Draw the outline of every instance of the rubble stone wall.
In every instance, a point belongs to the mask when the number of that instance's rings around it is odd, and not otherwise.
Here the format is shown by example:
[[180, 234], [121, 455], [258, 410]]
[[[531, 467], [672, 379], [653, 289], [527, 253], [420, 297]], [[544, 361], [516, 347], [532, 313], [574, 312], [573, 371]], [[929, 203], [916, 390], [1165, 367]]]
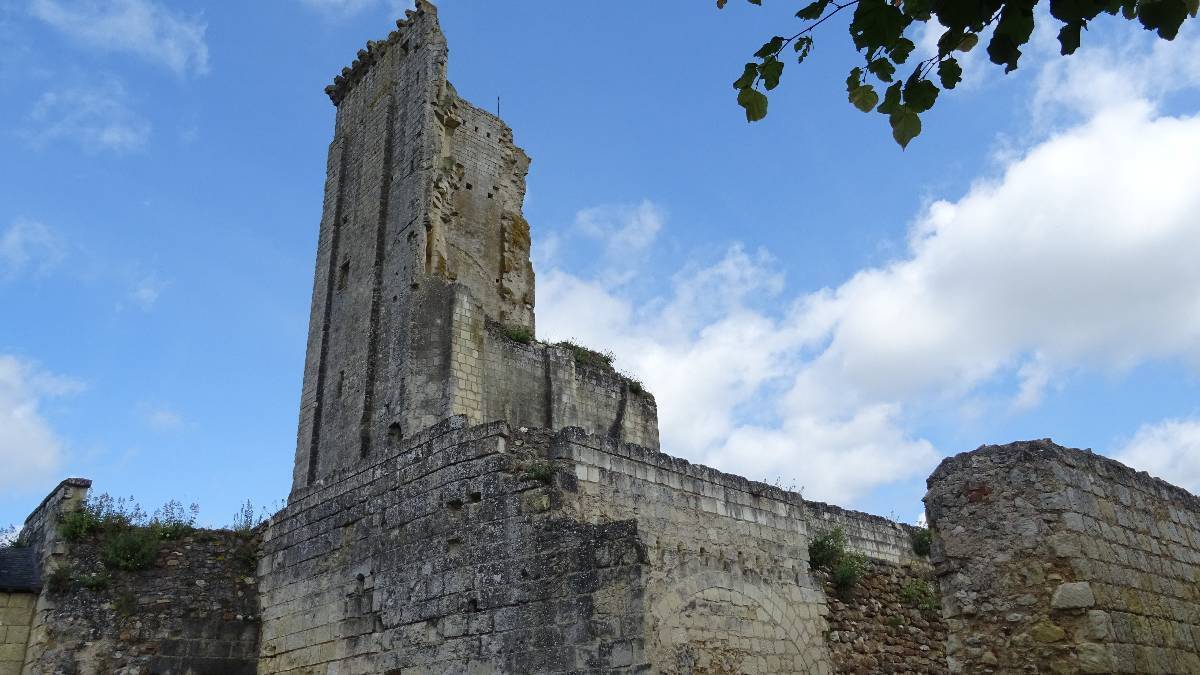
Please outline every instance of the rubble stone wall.
[[933, 534], [932, 557], [940, 583], [949, 634], [947, 652], [952, 672], [1052, 672], [1119, 673], [1200, 673], [1200, 501], [1190, 493], [1091, 452], [1064, 448], [1047, 440], [986, 447], [946, 459], [929, 478], [926, 507]]

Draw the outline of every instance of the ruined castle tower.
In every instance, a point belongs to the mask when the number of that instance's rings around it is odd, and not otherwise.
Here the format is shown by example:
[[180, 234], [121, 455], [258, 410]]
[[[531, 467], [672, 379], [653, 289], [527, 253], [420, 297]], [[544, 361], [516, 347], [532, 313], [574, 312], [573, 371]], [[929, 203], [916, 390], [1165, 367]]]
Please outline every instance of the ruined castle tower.
[[547, 428], [573, 426], [654, 447], [658, 444], [654, 400], [612, 372], [582, 372], [568, 351], [530, 342], [534, 327], [534, 277], [530, 259], [530, 230], [521, 212], [529, 159], [513, 142], [511, 129], [500, 119], [460, 99], [446, 78], [447, 46], [432, 5], [422, 1], [386, 40], [370, 43], [326, 91], [337, 108], [320, 231], [293, 487], [311, 485], [440, 420], [460, 414], [473, 423], [496, 420]]

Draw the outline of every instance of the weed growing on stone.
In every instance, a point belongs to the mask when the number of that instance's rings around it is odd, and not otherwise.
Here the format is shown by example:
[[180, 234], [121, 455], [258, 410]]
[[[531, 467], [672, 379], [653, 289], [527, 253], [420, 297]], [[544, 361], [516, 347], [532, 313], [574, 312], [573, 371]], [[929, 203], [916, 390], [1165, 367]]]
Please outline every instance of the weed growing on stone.
[[554, 474], [554, 466], [548, 462], [538, 462], [526, 467], [523, 475], [526, 480], [536, 480], [548, 484], [552, 481]]
[[521, 326], [512, 326], [506, 325], [501, 327], [502, 334], [510, 340], [523, 344], [530, 344], [534, 339], [533, 331], [527, 327]]
[[906, 584], [901, 588], [900, 597], [905, 604], [921, 610], [933, 610], [938, 608], [937, 597], [930, 583], [923, 580], [915, 580]]
[[831, 571], [831, 580], [836, 590], [843, 595], [849, 595], [867, 571], [868, 567], [867, 559], [863, 554], [855, 552], [843, 552], [840, 558], [835, 562]]
[[97, 573], [79, 575], [74, 579], [84, 588], [91, 591], [102, 591], [108, 588], [111, 579], [107, 572], [102, 571]]
[[847, 541], [843, 530], [839, 526], [821, 535], [814, 537], [809, 544], [809, 561], [811, 567], [831, 571], [836, 564], [847, 552]]
[[928, 557], [931, 549], [931, 531], [927, 528], [918, 528], [910, 534], [912, 549], [917, 556]]
[[194, 526], [199, 510], [198, 504], [194, 503], [186, 508], [177, 500], [171, 500], [154, 512], [149, 525], [151, 529], [155, 530], [161, 539], [172, 540], [177, 540], [187, 536], [195, 530]]
[[101, 559], [107, 567], [128, 571], [135, 571], [149, 568], [156, 560], [160, 545], [160, 538], [157, 531], [151, 528], [131, 528], [110, 534], [105, 539], [101, 548]]
[[132, 592], [126, 591], [118, 595], [114, 602], [114, 609], [119, 616], [126, 617], [131, 616], [136, 613], [138, 605], [136, 596]]
[[68, 565], [62, 565], [57, 567], [48, 574], [45, 580], [45, 585], [48, 591], [52, 594], [61, 594], [67, 592], [72, 586], [75, 580], [73, 568]]
[[613, 363], [614, 355], [610, 352], [600, 352], [583, 346], [572, 340], [567, 340], [556, 343], [555, 345], [569, 350], [572, 354], [577, 365], [581, 365], [606, 370], [613, 370]]
[[141, 507], [132, 497], [115, 499], [106, 493], [95, 497], [89, 497], [81, 506], [79, 510], [66, 514], [62, 519], [60, 525], [60, 534], [69, 541], [75, 541], [89, 534], [102, 531], [115, 531], [145, 525], [147, 517]]

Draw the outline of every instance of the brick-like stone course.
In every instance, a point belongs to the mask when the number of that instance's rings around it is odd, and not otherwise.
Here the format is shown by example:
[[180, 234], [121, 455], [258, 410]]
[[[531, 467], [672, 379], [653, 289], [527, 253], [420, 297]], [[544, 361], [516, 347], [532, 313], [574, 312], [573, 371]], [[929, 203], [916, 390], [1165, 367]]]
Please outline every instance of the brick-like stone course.
[[24, 660], [37, 598], [37, 594], [28, 592], [0, 592], [0, 675], [21, 675]]
[[1200, 501], [1190, 493], [1091, 452], [1064, 448], [1046, 440], [985, 447], [944, 460], [930, 478], [926, 506], [933, 533], [933, 559], [941, 584], [944, 611], [949, 627], [948, 655], [952, 672], [1200, 673]]

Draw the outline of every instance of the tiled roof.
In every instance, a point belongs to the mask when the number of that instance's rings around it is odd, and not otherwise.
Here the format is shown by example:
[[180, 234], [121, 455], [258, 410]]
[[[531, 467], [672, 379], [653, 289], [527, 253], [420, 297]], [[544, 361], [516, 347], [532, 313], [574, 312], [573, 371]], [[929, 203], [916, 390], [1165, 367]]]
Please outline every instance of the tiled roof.
[[0, 591], [13, 592], [37, 592], [41, 590], [41, 585], [35, 551], [32, 547], [6, 547], [0, 549]]

